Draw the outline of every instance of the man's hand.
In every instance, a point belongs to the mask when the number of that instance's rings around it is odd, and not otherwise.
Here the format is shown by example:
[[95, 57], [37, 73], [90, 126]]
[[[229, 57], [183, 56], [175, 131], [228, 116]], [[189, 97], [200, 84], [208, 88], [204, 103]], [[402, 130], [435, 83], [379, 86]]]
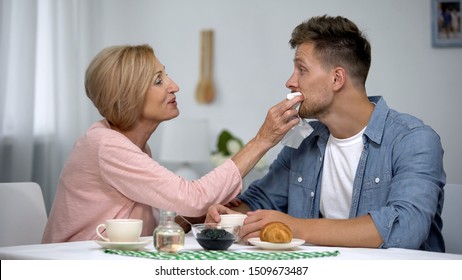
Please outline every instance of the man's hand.
[[238, 207], [242, 204], [242, 202], [239, 198], [235, 198], [233, 199], [227, 204], [224, 205], [229, 208]]
[[255, 237], [259, 237], [260, 231], [261, 228], [268, 223], [273, 222], [282, 222], [287, 224], [292, 231], [296, 222], [297, 224], [297, 219], [281, 212], [273, 210], [258, 210], [247, 213], [248, 217], [246, 218], [244, 226], [240, 229], [239, 236], [245, 241], [250, 238]]

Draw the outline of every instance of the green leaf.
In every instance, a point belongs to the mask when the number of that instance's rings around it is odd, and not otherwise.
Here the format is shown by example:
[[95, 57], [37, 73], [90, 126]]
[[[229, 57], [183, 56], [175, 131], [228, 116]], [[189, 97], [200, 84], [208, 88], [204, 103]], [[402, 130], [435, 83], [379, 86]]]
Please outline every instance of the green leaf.
[[233, 135], [227, 130], [223, 130], [220, 134], [218, 138], [217, 145], [217, 151], [223, 155], [226, 156], [230, 156], [231, 154], [229, 150], [227, 148], [227, 143], [229, 140], [233, 140], [237, 141], [240, 145], [242, 148], [243, 146], [243, 142], [238, 138]]
[[232, 134], [228, 131], [226, 130], [224, 130], [220, 133], [217, 144], [217, 148], [219, 152], [226, 156], [229, 156], [230, 154], [230, 153], [227, 148], [227, 145], [226, 145], [229, 140], [233, 138]]

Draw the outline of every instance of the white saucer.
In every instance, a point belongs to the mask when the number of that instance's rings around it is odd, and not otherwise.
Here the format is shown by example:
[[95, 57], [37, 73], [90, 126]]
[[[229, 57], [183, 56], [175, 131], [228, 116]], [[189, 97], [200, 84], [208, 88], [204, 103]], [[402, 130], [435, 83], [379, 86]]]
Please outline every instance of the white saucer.
[[148, 244], [153, 242], [153, 241], [152, 237], [143, 237], [145, 238], [140, 238], [138, 242], [109, 242], [98, 239], [99, 240], [95, 240], [96, 243], [105, 248], [111, 249], [122, 250], [136, 250], [140, 249], [144, 247]]
[[301, 245], [305, 243], [305, 240], [301, 239], [294, 239], [289, 243], [274, 243], [262, 241], [261, 242], [260, 238], [249, 238], [248, 241], [251, 244], [263, 249], [272, 250], [281, 250], [290, 249]]

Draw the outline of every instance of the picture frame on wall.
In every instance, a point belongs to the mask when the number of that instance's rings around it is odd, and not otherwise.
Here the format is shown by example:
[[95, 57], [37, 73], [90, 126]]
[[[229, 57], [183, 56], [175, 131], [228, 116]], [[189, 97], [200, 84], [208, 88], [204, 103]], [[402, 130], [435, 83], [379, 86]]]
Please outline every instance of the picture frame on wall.
[[432, 0], [432, 10], [431, 8], [432, 16], [432, 43], [433, 47], [462, 47], [461, 15], [461, 4], [462, 0]]

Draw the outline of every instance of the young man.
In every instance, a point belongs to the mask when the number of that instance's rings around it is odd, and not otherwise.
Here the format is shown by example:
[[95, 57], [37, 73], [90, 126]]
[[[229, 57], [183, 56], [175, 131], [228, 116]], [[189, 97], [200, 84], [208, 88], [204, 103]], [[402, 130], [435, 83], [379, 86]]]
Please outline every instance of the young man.
[[[321, 16], [312, 18], [294, 29], [290, 43], [295, 50], [294, 72], [285, 85], [294, 92], [301, 92], [305, 100], [300, 104], [299, 115], [302, 119], [318, 119], [310, 123], [314, 131], [296, 148], [284, 147], [271, 166], [267, 175], [251, 184], [247, 191], [237, 199], [243, 204], [233, 210], [244, 212], [250, 211], [240, 234], [245, 239], [258, 236], [260, 228], [271, 221], [282, 221], [291, 227], [294, 237], [304, 239], [307, 243], [332, 246], [370, 247], [381, 248], [398, 247], [437, 251], [445, 251], [441, 232], [442, 226], [443, 189], [446, 177], [443, 167], [443, 150], [439, 136], [431, 128], [415, 117], [390, 109], [382, 97], [368, 97], [365, 85], [371, 61], [371, 47], [364, 35], [352, 21], [342, 17]], [[219, 213], [228, 213], [233, 211], [221, 205], [215, 205], [208, 209], [207, 221], [219, 220]]]

